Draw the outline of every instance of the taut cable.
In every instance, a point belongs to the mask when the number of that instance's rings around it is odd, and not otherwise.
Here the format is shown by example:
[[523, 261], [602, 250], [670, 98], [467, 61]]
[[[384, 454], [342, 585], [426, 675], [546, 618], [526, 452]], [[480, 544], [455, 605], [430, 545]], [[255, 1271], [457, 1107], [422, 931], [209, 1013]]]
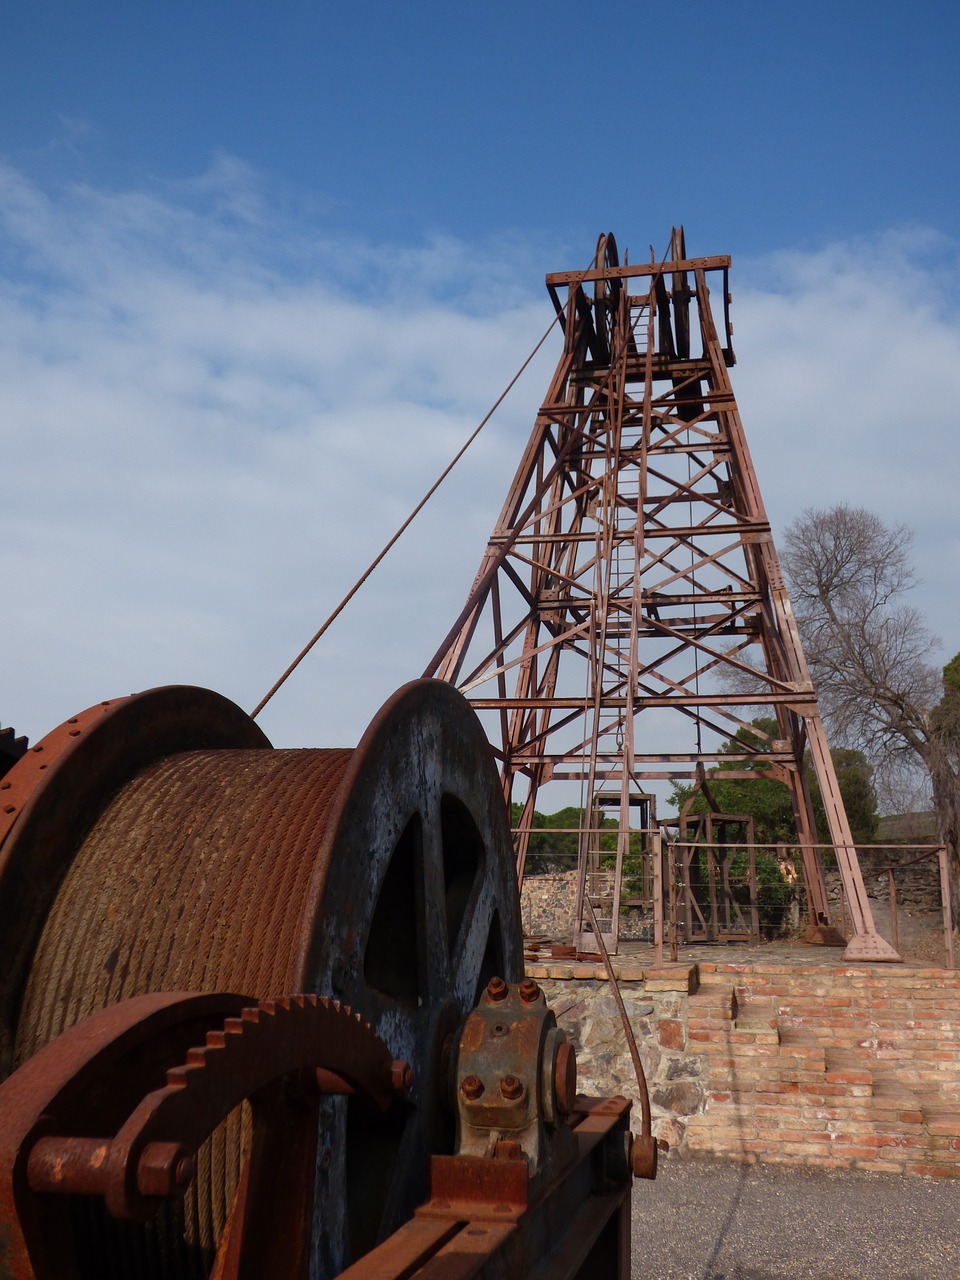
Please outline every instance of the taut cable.
[[250, 714], [254, 719], [299, 665], [382, 561], [447, 477], [472, 444], [535, 357], [560, 318], [558, 314], [547, 328], [540, 339], [484, 417], [442, 473], [364, 572], [347, 593], [313, 636], [257, 705]]

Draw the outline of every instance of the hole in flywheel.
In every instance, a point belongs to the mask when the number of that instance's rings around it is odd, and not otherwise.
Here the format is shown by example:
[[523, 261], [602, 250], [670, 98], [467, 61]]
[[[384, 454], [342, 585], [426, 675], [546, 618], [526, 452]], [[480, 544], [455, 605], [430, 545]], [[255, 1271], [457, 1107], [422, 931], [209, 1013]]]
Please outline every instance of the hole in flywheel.
[[418, 814], [408, 822], [394, 849], [380, 888], [364, 954], [364, 980], [369, 987], [411, 1008], [417, 1008], [421, 994], [420, 955], [419, 940], [422, 930], [422, 823]]
[[495, 910], [492, 917], [484, 952], [480, 967], [474, 998], [474, 1006], [478, 1003], [485, 988], [492, 977], [502, 977], [504, 973], [504, 951], [502, 930], [499, 913]]
[[441, 804], [441, 833], [447, 937], [450, 956], [454, 954], [485, 859], [484, 843], [473, 817], [461, 801], [450, 795], [444, 795]]
[[[373, 1112], [355, 1099], [349, 1099], [347, 1108], [345, 1185], [350, 1259], [356, 1260], [369, 1251], [398, 1224], [384, 1218], [389, 1211], [403, 1135], [409, 1118], [409, 1109], [403, 1104], [394, 1105], [385, 1114]], [[414, 1172], [408, 1171], [408, 1179]]]

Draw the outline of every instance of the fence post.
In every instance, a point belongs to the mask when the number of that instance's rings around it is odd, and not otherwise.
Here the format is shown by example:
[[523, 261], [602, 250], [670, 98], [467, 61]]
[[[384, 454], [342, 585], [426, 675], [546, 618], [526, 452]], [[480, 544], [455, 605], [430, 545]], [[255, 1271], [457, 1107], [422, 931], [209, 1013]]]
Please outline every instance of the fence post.
[[946, 956], [946, 968], [952, 970], [956, 968], [953, 949], [953, 931], [951, 897], [948, 856], [945, 848], [941, 847], [938, 854], [941, 892], [944, 926], [944, 936]]
[[660, 968], [663, 964], [663, 877], [662, 858], [663, 854], [661, 836], [659, 832], [654, 832], [652, 836], [653, 854], [653, 896], [655, 959], [656, 966]]
[[847, 923], [846, 900], [845, 891], [842, 879], [841, 878], [840, 888], [841, 933], [847, 937]]
[[669, 916], [670, 950], [671, 961], [675, 963], [678, 959], [678, 930], [677, 907], [676, 862], [676, 852], [675, 845], [669, 840], [667, 844], [668, 868], [668, 902]]
[[897, 895], [895, 877], [894, 872], [892, 868], [888, 868], [889, 896], [890, 908], [892, 944], [895, 950], [899, 951], [898, 925], [897, 904]]

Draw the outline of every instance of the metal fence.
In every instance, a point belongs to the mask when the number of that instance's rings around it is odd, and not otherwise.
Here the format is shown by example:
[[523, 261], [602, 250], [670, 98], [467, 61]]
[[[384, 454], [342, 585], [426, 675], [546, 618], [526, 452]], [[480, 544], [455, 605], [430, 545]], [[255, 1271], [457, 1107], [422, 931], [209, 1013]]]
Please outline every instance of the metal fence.
[[[614, 822], [598, 827], [515, 827], [515, 835], [530, 835], [527, 865], [532, 875], [545, 869], [578, 871], [574, 949], [584, 955], [597, 951], [594, 926], [601, 932], [606, 949], [615, 954], [623, 937], [652, 943], [660, 963], [665, 953], [675, 961], [681, 946], [696, 943], [745, 942], [799, 936], [809, 915], [799, 845], [757, 843], [748, 837], [734, 840], [677, 840], [660, 828], [622, 830]], [[921, 868], [930, 866], [929, 885], [924, 885], [924, 898], [939, 909], [942, 920], [944, 968], [956, 969], [950, 890], [948, 856], [942, 845], [866, 845], [857, 850], [869, 876], [888, 892], [890, 908], [890, 943], [899, 951], [902, 902], [897, 883], [911, 867], [914, 881]], [[837, 928], [846, 934], [851, 918], [840, 875], [831, 875], [837, 859], [834, 845], [813, 845], [826, 868]], [[536, 838], [554, 836], [548, 855]]]

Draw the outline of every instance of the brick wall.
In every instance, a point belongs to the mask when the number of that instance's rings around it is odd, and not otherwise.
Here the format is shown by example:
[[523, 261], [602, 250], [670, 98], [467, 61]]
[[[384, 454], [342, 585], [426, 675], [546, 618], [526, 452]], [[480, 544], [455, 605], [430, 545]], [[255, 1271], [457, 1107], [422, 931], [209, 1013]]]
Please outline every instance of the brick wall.
[[[675, 1150], [738, 1159], [892, 1171], [931, 1176], [960, 1177], [960, 974], [902, 966], [704, 965], [647, 970], [618, 959], [623, 997], [638, 1042], [650, 1094], [655, 1133]], [[601, 966], [583, 963], [528, 963], [528, 974], [539, 979], [560, 1022], [577, 1047], [581, 1091], [638, 1097], [632, 1065], [616, 1006]]]

